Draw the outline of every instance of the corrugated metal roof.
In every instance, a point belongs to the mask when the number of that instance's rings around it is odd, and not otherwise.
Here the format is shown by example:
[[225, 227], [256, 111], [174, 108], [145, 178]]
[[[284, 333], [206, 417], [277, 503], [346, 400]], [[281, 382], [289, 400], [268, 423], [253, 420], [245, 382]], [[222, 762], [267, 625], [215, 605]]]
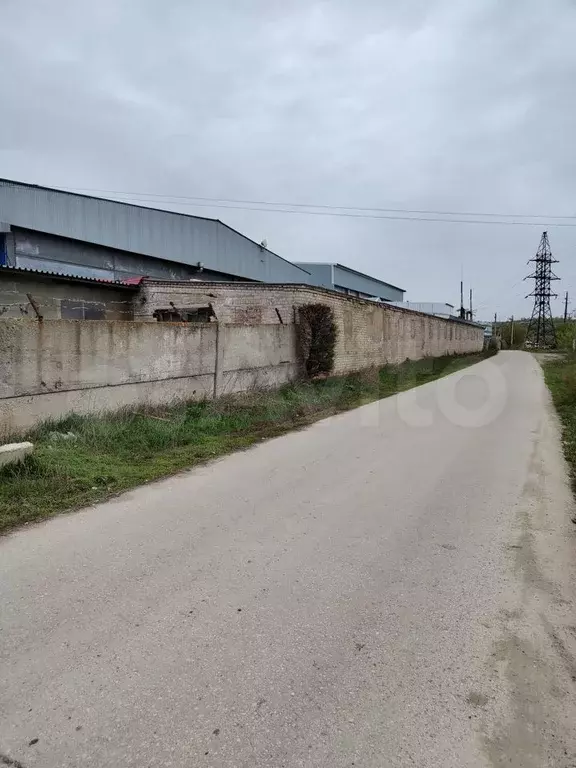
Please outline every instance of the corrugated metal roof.
[[7, 265], [0, 265], [0, 273], [33, 274], [60, 279], [86, 282], [109, 285], [122, 288], [137, 289], [145, 276], [130, 278], [123, 281], [114, 280], [110, 280], [103, 278], [89, 277], [60, 272], [36, 269], [25, 267], [19, 267]]
[[405, 289], [399, 287], [386, 281], [380, 279], [354, 269], [340, 263], [334, 263], [334, 266], [345, 271], [349, 272], [376, 282], [399, 291], [406, 292]]
[[378, 284], [385, 286], [404, 293], [407, 291], [397, 286], [379, 278], [367, 274], [343, 264], [335, 262], [303, 262], [297, 261], [296, 264], [304, 268], [306, 264], [317, 266], [335, 267]]
[[220, 221], [179, 212], [86, 195], [0, 178], [0, 208], [2, 219], [10, 225], [146, 256], [193, 266], [203, 266], [207, 269], [229, 275], [266, 282], [301, 282], [308, 274], [306, 270], [271, 251]]

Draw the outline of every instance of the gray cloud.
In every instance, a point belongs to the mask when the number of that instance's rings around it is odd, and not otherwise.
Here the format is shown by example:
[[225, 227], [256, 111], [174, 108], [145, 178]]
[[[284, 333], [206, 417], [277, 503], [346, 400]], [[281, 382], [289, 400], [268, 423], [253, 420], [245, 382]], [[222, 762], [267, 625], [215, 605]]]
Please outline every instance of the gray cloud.
[[[0, 127], [0, 175], [43, 184], [164, 194], [380, 207], [576, 215], [575, 99], [576, 65], [576, 9], [570, 0], [467, 0], [405, 1], [222, 0], [209, 4], [179, 0], [102, 0], [98, 3], [81, 0], [5, 0], [0, 11], [1, 122]], [[338, 260], [404, 286], [413, 300], [457, 300], [461, 265], [467, 281], [473, 283], [483, 315], [528, 312], [531, 304], [522, 298], [530, 287], [520, 282], [541, 235], [538, 227], [486, 226], [323, 217], [187, 206], [182, 210], [219, 217], [291, 259]], [[547, 222], [564, 289], [576, 292], [576, 266], [572, 266], [576, 229], [556, 227]]]

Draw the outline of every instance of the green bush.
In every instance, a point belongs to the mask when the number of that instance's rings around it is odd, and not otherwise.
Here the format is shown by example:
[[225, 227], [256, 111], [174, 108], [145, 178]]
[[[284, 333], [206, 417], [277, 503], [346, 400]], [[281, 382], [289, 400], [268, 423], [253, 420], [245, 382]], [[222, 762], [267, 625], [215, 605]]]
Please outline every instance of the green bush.
[[513, 348], [518, 349], [523, 347], [526, 339], [527, 325], [527, 321], [522, 320], [518, 320], [514, 322], [513, 338], [512, 335], [512, 323], [509, 321], [501, 324], [499, 332], [502, 342], [502, 348], [507, 349]]
[[576, 322], [571, 320], [565, 323], [563, 322], [556, 322], [556, 327], [557, 349], [572, 350], [574, 341], [576, 338]]
[[305, 373], [310, 378], [330, 374], [334, 366], [335, 348], [338, 331], [334, 320], [333, 311], [329, 306], [322, 304], [308, 304], [300, 307], [298, 313], [298, 332], [299, 350]]

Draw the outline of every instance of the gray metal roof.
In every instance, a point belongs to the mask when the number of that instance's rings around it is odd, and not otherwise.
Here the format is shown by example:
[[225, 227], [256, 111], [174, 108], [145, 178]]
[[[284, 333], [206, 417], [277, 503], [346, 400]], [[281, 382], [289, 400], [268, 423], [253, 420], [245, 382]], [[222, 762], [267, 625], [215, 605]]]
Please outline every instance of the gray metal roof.
[[362, 272], [337, 262], [294, 262], [305, 269], [306, 264], [317, 266], [335, 267], [363, 278], [398, 291], [405, 292], [405, 289], [399, 287], [393, 284]]
[[334, 266], [340, 269], [351, 273], [370, 280], [371, 281], [375, 282], [402, 292], [405, 292], [405, 289], [399, 287], [386, 281], [380, 279], [354, 269], [342, 264], [338, 263], [334, 263]]
[[130, 278], [124, 281], [93, 277], [89, 277], [78, 275], [73, 275], [69, 273], [23, 267], [4, 265], [0, 265], [0, 276], [7, 274], [24, 274], [37, 275], [41, 277], [64, 280], [67, 282], [85, 282], [118, 288], [126, 288], [134, 290], [139, 289], [141, 283], [144, 278]]
[[306, 280], [307, 271], [272, 252], [218, 220], [74, 193], [0, 178], [0, 220], [11, 225], [116, 249], [195, 266], [200, 262], [208, 269], [248, 279], [266, 282], [301, 282]]

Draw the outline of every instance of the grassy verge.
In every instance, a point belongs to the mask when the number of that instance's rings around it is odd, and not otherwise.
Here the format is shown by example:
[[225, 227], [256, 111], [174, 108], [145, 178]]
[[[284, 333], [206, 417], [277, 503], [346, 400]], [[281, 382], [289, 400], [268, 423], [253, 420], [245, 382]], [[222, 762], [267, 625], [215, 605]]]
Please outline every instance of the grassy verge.
[[[182, 404], [160, 410], [137, 412], [126, 410], [120, 413], [95, 417], [71, 416], [58, 422], [46, 423], [25, 437], [35, 444], [35, 453], [22, 464], [4, 467], [0, 472], [0, 533], [18, 525], [103, 500], [119, 492], [247, 446], [265, 438], [281, 434], [335, 413], [426, 383], [484, 359], [485, 354], [453, 356], [404, 363], [369, 372], [286, 386], [275, 392], [259, 393], [211, 401]], [[54, 439], [54, 432], [63, 434], [73, 432], [73, 440]]]
[[569, 465], [573, 487], [576, 493], [576, 358], [574, 354], [563, 356], [550, 356], [542, 361], [545, 378], [562, 425], [563, 437], [563, 447], [565, 456]]

